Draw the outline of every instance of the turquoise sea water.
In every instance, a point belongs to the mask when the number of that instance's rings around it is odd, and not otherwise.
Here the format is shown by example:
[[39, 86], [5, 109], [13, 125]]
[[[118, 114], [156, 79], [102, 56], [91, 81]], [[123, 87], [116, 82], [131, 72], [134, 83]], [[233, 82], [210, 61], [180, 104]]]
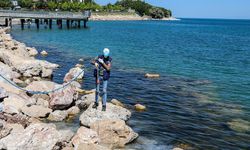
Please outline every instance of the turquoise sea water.
[[[110, 48], [113, 61], [112, 77], [109, 83], [109, 99], [115, 98], [131, 106], [138, 102], [147, 106], [147, 112], [134, 112], [129, 124], [140, 134], [140, 138], [126, 148], [145, 149], [168, 149], [179, 144], [196, 149], [250, 149], [250, 20], [220, 20], [198, 19], [183, 19], [179, 21], [126, 21], [88, 22], [89, 29], [57, 29], [55, 24], [52, 30], [42, 28], [38, 31], [34, 27], [22, 31], [18, 25], [14, 27], [11, 34], [18, 40], [30, 46], [34, 46], [40, 50], [46, 49], [49, 53], [48, 57], [42, 58], [61, 65], [60, 69], [56, 70], [54, 80], [61, 83], [64, 75], [80, 58], [84, 58], [86, 69], [86, 78], [83, 84], [83, 88], [90, 89], [95, 88], [92, 76], [92, 68], [89, 61], [101, 52], [104, 47]], [[161, 73], [161, 79], [144, 79], [144, 73]], [[78, 126], [78, 121], [73, 125], [68, 126]]]

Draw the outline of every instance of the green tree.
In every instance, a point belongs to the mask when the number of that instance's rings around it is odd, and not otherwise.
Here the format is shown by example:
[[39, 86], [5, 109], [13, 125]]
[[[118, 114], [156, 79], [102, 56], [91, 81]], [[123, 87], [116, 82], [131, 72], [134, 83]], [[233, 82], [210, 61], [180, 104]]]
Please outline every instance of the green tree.
[[9, 0], [0, 0], [0, 7], [2, 8], [11, 7], [12, 5], [11, 1]]
[[47, 3], [49, 10], [55, 11], [54, 10], [58, 8], [58, 7], [57, 3], [53, 1], [50, 1]]
[[32, 8], [34, 3], [33, 2], [32, 0], [19, 0], [19, 5], [24, 8]]
[[152, 8], [149, 10], [150, 14], [151, 17], [157, 19], [163, 19], [161, 18], [165, 17], [165, 15], [162, 9], [158, 8], [154, 7], [156, 8]]
[[48, 3], [43, 0], [40, 0], [34, 3], [36, 8], [40, 9], [44, 9], [48, 8]]

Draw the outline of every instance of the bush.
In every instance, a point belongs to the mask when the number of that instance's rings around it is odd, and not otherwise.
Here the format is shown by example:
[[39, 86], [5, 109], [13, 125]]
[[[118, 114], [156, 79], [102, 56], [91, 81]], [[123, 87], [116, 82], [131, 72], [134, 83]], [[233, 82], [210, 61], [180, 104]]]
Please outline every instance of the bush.
[[2, 8], [11, 7], [12, 5], [11, 1], [9, 0], [0, 0], [0, 7]]
[[32, 8], [34, 3], [33, 2], [32, 0], [19, 0], [18, 2], [21, 7], [26, 8]]
[[156, 7], [154, 7], [151, 5], [142, 1], [126, 0], [121, 0], [123, 1], [119, 1], [114, 5], [119, 5], [127, 9], [134, 9], [138, 14], [142, 16], [145, 15], [152, 16], [154, 18], [160, 18], [167, 17], [171, 17], [171, 11], [164, 8]]
[[159, 19], [163, 19], [161, 18], [165, 17], [164, 12], [159, 8], [151, 8], [150, 11], [150, 15], [152, 18]]

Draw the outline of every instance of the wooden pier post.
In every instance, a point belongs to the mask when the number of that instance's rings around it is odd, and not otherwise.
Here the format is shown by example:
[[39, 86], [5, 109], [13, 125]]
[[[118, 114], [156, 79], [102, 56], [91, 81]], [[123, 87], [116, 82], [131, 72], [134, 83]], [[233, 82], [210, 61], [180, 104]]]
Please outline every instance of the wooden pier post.
[[70, 27], [70, 20], [67, 19], [66, 23], [67, 25], [68, 30]]
[[7, 18], [5, 18], [5, 26], [8, 27], [9, 23], [8, 24], [9, 19]]
[[84, 28], [87, 28], [87, 20], [84, 20]]
[[21, 23], [21, 29], [24, 30], [24, 27], [25, 19], [20, 19]]
[[35, 19], [35, 24], [36, 22], [37, 29], [39, 29], [39, 19]]
[[81, 20], [78, 20], [78, 28], [80, 28], [80, 26]]
[[12, 29], [12, 18], [9, 18], [9, 25]]
[[52, 19], [49, 19], [49, 29], [52, 29]]
[[32, 21], [32, 19], [27, 19], [28, 28], [30, 28]]
[[58, 19], [57, 22], [59, 30], [60, 29], [62, 29], [62, 19]]
[[48, 19], [44, 19], [44, 24], [48, 25]]

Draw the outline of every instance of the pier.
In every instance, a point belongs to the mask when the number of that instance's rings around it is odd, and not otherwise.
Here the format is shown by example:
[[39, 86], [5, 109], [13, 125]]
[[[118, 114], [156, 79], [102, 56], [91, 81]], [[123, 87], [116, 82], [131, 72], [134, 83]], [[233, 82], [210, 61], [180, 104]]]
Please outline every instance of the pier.
[[23, 30], [24, 28], [24, 26], [26, 22], [29, 29], [31, 23], [34, 22], [35, 22], [37, 30], [38, 29], [40, 28], [40, 24], [43, 24], [47, 26], [51, 29], [52, 29], [52, 26], [53, 20], [56, 20], [56, 23], [59, 29], [60, 28], [61, 30], [63, 23], [63, 21], [67, 21], [66, 22], [67, 29], [68, 28], [72, 27], [72, 23], [77, 24], [77, 27], [80, 28], [81, 26], [81, 22], [83, 22], [83, 27], [86, 28], [87, 28], [87, 22], [90, 16], [91, 16], [91, 12], [89, 11], [80, 12], [76, 13], [70, 12], [56, 12], [36, 11], [20, 11], [4, 10], [0, 10], [0, 16], [1, 18], [5, 18], [5, 26], [9, 26], [12, 27], [12, 19], [20, 19], [21, 27]]

